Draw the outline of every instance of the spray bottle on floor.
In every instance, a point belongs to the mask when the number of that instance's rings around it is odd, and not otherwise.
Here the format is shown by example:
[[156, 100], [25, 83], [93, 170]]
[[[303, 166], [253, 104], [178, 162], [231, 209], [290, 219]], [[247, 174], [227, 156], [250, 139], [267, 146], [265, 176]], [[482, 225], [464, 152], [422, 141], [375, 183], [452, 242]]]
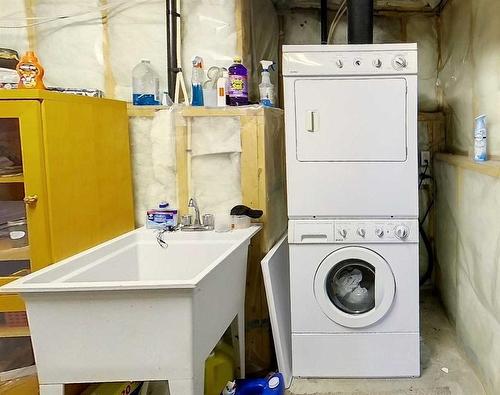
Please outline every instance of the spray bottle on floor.
[[262, 66], [261, 83], [259, 84], [260, 100], [261, 105], [268, 107], [275, 107], [274, 90], [274, 85], [271, 83], [269, 70], [272, 70], [274, 62], [267, 60], [261, 60], [260, 62]]

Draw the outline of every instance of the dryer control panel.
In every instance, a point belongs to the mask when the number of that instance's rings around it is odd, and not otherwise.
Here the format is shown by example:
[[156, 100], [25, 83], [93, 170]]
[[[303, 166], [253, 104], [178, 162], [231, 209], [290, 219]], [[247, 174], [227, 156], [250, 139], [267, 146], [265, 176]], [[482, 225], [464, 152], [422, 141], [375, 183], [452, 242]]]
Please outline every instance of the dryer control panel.
[[335, 76], [350, 75], [395, 75], [416, 74], [418, 70], [417, 48], [415, 44], [382, 44], [378, 45], [336, 45], [314, 46], [283, 46], [283, 73], [285, 77], [325, 75]]
[[379, 220], [375, 219], [367, 220], [297, 220], [289, 221], [289, 243], [294, 244], [335, 243], [355, 244], [374, 243], [418, 243], [419, 237], [418, 220], [404, 219]]

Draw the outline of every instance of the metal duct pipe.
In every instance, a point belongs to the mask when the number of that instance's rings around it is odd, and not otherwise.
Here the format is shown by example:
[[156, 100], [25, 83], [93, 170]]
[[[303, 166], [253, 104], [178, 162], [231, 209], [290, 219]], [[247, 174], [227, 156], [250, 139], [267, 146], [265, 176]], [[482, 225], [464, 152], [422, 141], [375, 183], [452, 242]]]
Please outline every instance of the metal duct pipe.
[[177, 43], [178, 39], [177, 34], [178, 31], [177, 26], [177, 21], [180, 16], [177, 10], [177, 0], [167, 0], [167, 70], [167, 74], [168, 92], [173, 100], [176, 80], [176, 76], [180, 69], [178, 65], [177, 48]]
[[374, 5], [373, 0], [347, 0], [348, 14], [348, 44], [373, 44], [373, 21]]
[[321, 26], [321, 44], [324, 44], [323, 45], [328, 43], [328, 11], [327, 0], [321, 0], [320, 14]]

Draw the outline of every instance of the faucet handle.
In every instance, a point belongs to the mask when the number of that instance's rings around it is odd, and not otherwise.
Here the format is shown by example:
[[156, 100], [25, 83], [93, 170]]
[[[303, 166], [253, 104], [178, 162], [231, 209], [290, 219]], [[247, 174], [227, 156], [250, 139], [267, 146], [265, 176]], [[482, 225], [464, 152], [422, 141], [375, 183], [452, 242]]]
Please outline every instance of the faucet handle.
[[215, 222], [214, 218], [214, 215], [212, 214], [204, 214], [202, 218], [203, 219], [202, 224], [203, 222], [203, 226], [210, 227], [212, 230], [214, 227]]

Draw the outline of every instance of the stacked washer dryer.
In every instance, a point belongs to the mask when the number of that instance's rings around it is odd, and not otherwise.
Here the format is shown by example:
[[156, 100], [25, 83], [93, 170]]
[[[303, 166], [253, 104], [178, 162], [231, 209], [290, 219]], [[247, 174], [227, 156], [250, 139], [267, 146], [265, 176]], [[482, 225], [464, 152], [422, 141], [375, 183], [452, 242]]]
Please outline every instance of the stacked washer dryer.
[[[283, 46], [289, 230], [288, 234], [291, 320], [291, 363], [293, 376], [322, 377], [383, 377], [416, 376], [420, 375], [419, 329], [418, 176], [417, 145], [417, 44], [387, 44], [381, 45], [299, 46]], [[283, 335], [283, 322], [273, 309], [273, 329], [277, 338], [276, 326], [280, 326]], [[274, 276], [274, 292], [280, 279]], [[266, 285], [269, 294], [272, 286]], [[285, 349], [285, 342], [278, 340]]]

